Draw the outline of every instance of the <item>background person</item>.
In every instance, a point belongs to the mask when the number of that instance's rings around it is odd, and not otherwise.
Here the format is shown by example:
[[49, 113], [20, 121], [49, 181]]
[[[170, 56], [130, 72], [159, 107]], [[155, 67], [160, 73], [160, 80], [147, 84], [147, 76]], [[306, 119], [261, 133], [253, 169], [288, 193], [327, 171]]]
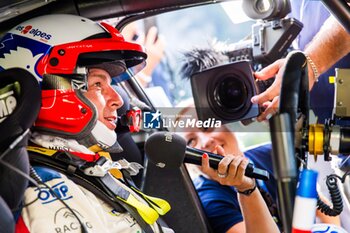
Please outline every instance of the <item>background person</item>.
[[[188, 168], [208, 219], [214, 232], [268, 232], [280, 232], [275, 221], [277, 219], [277, 209], [274, 201], [276, 197], [276, 183], [272, 177], [268, 182], [259, 181], [243, 176], [248, 160], [254, 159], [256, 166], [272, 172], [271, 161], [269, 157], [270, 147], [266, 146], [260, 148], [255, 151], [255, 157], [252, 152], [243, 153], [239, 148], [236, 136], [223, 126], [222, 128], [206, 129], [191, 128], [181, 129], [179, 128], [173, 129], [179, 134], [186, 139], [188, 146], [207, 151], [228, 156], [221, 162], [217, 171], [209, 167], [207, 155], [203, 155], [202, 159], [203, 163], [202, 167], [186, 164]], [[190, 99], [186, 104], [179, 112], [177, 121], [182, 120], [181, 116], [196, 118], [195, 108], [193, 103]], [[237, 190], [241, 192], [248, 190], [254, 190], [249, 195], [237, 194]], [[260, 193], [263, 189], [263, 195]], [[256, 184], [258, 188], [254, 188]]]
[[[277, 196], [277, 189], [276, 182], [273, 176], [271, 156], [271, 144], [260, 145], [242, 152], [236, 135], [223, 125], [221, 128], [207, 129], [189, 128], [183, 129], [177, 128], [173, 129], [180, 135], [186, 139], [188, 146], [207, 151], [223, 155], [227, 158], [221, 162], [217, 170], [215, 170], [209, 167], [207, 156], [202, 157], [203, 165], [200, 167], [196, 165], [186, 164], [211, 226], [214, 232], [276, 232], [275, 226], [281, 226], [276, 203]], [[250, 178], [243, 176], [247, 160], [251, 162], [258, 168], [266, 170], [270, 175], [269, 181], [256, 180], [257, 188], [252, 194], [247, 196], [242, 194], [237, 193], [237, 191], [242, 191], [239, 186], [249, 184]], [[179, 112], [177, 121], [181, 120], [181, 116], [196, 118], [196, 113], [192, 99], [184, 102], [183, 108]], [[340, 225], [339, 217], [330, 217], [323, 214], [317, 209], [316, 214], [318, 222]], [[225, 171], [229, 171], [226, 178], [220, 177], [219, 174], [225, 174]], [[321, 195], [322, 200], [327, 203], [328, 201]]]
[[[294, 44], [296, 49], [303, 50], [308, 58], [308, 67], [310, 98], [310, 106], [317, 118], [317, 123], [324, 124], [326, 119], [331, 119], [333, 115], [334, 103], [334, 84], [329, 81], [330, 76], [335, 76], [335, 68], [350, 68], [350, 36], [341, 25], [328, 11], [320, 1], [294, 0], [291, 2], [292, 10], [291, 15], [301, 21], [305, 25]], [[252, 98], [252, 102], [260, 104], [266, 108], [264, 112], [258, 117], [259, 122], [265, 120], [267, 115], [274, 114], [278, 104], [279, 94], [282, 76], [285, 63], [285, 59], [281, 59], [268, 66], [259, 72], [254, 73], [257, 79], [265, 80], [270, 78], [276, 76], [274, 84], [264, 92]], [[346, 156], [339, 155], [341, 159], [333, 158], [332, 162], [325, 162], [320, 159], [317, 162], [309, 158], [308, 165], [319, 172], [318, 184], [320, 184], [322, 193], [327, 197], [329, 197], [328, 189], [325, 185], [325, 179], [327, 175], [335, 173], [339, 175], [343, 175], [345, 171], [349, 170], [349, 161]], [[339, 185], [344, 204], [344, 209], [340, 216], [342, 225], [346, 230], [350, 231], [350, 226], [347, 220], [350, 215], [350, 205], [349, 200], [350, 196], [349, 177], [343, 185]], [[349, 121], [339, 120], [337, 124], [344, 125], [348, 125]]]
[[[237, 140], [233, 140], [231, 134], [227, 128], [223, 127], [222, 129], [207, 130], [201, 129], [186, 129], [186, 131], [181, 133], [188, 141], [190, 146], [196, 147], [200, 149], [208, 149], [213, 150], [213, 148], [203, 146], [208, 142], [210, 146], [215, 146], [215, 144], [226, 145], [227, 149], [224, 147], [227, 154], [237, 154], [237, 148], [239, 151]], [[197, 49], [197, 48], [187, 52], [184, 57], [185, 61], [182, 70], [183, 77], [186, 78], [191, 77], [192, 74], [209, 68], [215, 66], [228, 63], [228, 58], [219, 50], [211, 48], [207, 49]], [[277, 216], [276, 197], [276, 183], [273, 178], [273, 174], [271, 156], [271, 146], [260, 146], [251, 151], [248, 151], [244, 154], [258, 167], [268, 171], [271, 175], [271, 180], [267, 182], [262, 182], [261, 186], [265, 189], [261, 189], [271, 213], [273, 216]], [[197, 186], [201, 198], [204, 203], [209, 200], [218, 201], [216, 196], [220, 196], [220, 188], [216, 190], [219, 194], [216, 194], [212, 199], [208, 198], [207, 189], [201, 189]], [[227, 212], [231, 214], [236, 211], [234, 216], [238, 216], [241, 214], [239, 206], [231, 205], [227, 203]], [[339, 218], [329, 218], [319, 213], [318, 214], [320, 221], [339, 224]], [[180, 111], [180, 115], [189, 115], [182, 113], [188, 111], [192, 106], [192, 117], [197, 118], [195, 113], [194, 102], [185, 104], [185, 110]], [[218, 212], [223, 213], [226, 211], [216, 211], [205, 205], [208, 210], [209, 219], [214, 216], [218, 216]], [[218, 220], [212, 220], [213, 224], [216, 224], [220, 226], [221, 222]], [[233, 217], [226, 217], [220, 216], [219, 219], [236, 219]], [[231, 222], [231, 227], [237, 223]], [[236, 148], [233, 151], [230, 145]], [[228, 196], [225, 200], [231, 200]], [[221, 229], [219, 232], [226, 232]], [[229, 229], [226, 224], [226, 230]], [[236, 183], [228, 183], [232, 185]], [[215, 190], [213, 186], [211, 190]]]
[[[174, 100], [173, 91], [174, 87], [173, 86], [169, 69], [167, 66], [167, 61], [165, 52], [166, 42], [162, 35], [159, 35], [157, 25], [142, 29], [141, 25], [139, 25], [145, 21], [142, 20], [130, 23], [124, 27], [121, 33], [124, 35], [125, 40], [138, 43], [144, 45], [146, 49], [147, 55], [146, 65], [144, 69], [136, 75], [136, 78], [145, 89], [146, 93], [150, 96], [156, 107], [171, 107]], [[168, 100], [159, 101], [159, 95], [163, 95]]]
[[[320, 124], [324, 123], [324, 120], [332, 117], [334, 94], [334, 85], [329, 82], [329, 77], [335, 75], [335, 68], [350, 68], [350, 44], [349, 40], [350, 36], [341, 25], [328, 11], [320, 1], [294, 0], [290, 2], [292, 7], [291, 15], [302, 22], [304, 26], [293, 45], [297, 49], [304, 51], [307, 56], [311, 59], [313, 65], [309, 62], [308, 66], [310, 97], [311, 108], [317, 117]], [[272, 108], [277, 108], [278, 98], [285, 59], [281, 59], [268, 66], [261, 71], [254, 74], [257, 79], [266, 80], [276, 75], [276, 79], [273, 85], [264, 92], [252, 98], [252, 102], [265, 106], [266, 110], [258, 117], [258, 121], [265, 120], [267, 115], [274, 112]]]

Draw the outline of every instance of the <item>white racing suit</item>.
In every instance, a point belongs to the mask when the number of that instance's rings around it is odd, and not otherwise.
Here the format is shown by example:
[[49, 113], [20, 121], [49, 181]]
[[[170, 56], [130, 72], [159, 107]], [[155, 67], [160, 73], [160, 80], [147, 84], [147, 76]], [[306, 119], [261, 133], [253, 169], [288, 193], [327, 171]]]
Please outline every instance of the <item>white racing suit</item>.
[[[24, 196], [24, 207], [17, 222], [16, 229], [16, 233], [81, 233], [81, 224], [83, 224], [89, 233], [139, 233], [143, 232], [140, 226], [134, 218], [127, 212], [119, 213], [109, 205], [100, 199], [92, 192], [75, 183], [64, 175], [51, 169], [42, 167], [34, 167], [37, 173], [41, 178], [71, 209], [67, 208], [48, 188], [40, 185], [40, 189], [35, 186], [28, 187]], [[171, 229], [163, 227], [160, 231], [160, 226], [156, 223], [150, 225], [155, 233], [161, 232], [168, 233], [173, 232]], [[114, 179], [118, 184], [133, 194], [139, 201], [146, 202], [123, 183], [116, 179]]]

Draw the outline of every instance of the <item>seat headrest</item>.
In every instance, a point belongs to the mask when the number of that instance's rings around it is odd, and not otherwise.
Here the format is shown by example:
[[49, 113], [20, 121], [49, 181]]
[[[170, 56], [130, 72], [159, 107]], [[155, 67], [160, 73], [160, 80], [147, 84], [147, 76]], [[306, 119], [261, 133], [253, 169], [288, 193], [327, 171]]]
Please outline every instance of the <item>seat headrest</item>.
[[14, 219], [12, 215], [11, 211], [3, 199], [0, 196], [0, 217], [1, 215], [0, 222], [0, 233], [10, 233], [15, 232], [15, 224]]
[[[38, 115], [41, 104], [41, 93], [39, 84], [33, 75], [24, 69], [16, 68], [0, 71], [0, 155], [22, 134], [33, 125]], [[21, 201], [25, 190], [28, 184], [28, 180], [12, 169], [0, 164], [0, 195], [11, 209], [17, 208]], [[5, 162], [15, 167], [23, 173], [29, 174], [29, 167], [28, 154], [26, 148], [28, 140], [27, 134], [19, 143], [0, 159]]]
[[36, 119], [40, 109], [41, 101], [41, 95], [40, 86], [38, 82], [32, 74], [25, 70], [20, 68], [12, 68], [0, 72], [0, 132], [7, 132], [0, 134], [0, 152], [4, 151], [13, 140], [15, 138], [26, 130], [31, 127]]

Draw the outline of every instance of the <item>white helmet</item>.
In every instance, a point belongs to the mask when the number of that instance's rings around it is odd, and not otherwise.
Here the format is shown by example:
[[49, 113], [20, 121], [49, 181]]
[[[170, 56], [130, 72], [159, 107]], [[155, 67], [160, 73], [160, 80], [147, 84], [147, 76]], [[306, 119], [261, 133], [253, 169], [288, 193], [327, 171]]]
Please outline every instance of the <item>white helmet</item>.
[[[37, 17], [22, 23], [10, 30], [0, 41], [0, 71], [15, 67], [23, 68], [31, 72], [42, 85], [42, 105], [35, 126], [37, 130], [63, 137], [75, 139], [89, 148], [95, 143], [104, 145], [103, 140], [93, 133], [100, 131], [95, 127], [101, 127], [97, 120], [97, 113], [94, 106], [82, 93], [80, 89], [86, 88], [86, 77], [85, 68], [92, 67], [98, 67], [106, 70], [116, 80], [125, 80], [130, 72], [123, 72], [132, 67], [135, 74], [135, 67], [144, 63], [147, 56], [142, 46], [134, 43], [126, 42], [121, 34], [113, 27], [105, 23], [98, 23], [86, 18], [74, 15], [58, 14]], [[106, 142], [107, 147], [113, 146]]]

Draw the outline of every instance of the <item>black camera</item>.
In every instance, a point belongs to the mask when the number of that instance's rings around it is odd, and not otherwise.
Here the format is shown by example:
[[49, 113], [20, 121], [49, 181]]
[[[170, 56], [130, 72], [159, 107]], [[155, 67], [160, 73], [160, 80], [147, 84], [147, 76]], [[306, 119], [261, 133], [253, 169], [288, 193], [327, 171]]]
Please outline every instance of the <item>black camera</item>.
[[252, 19], [258, 20], [252, 27], [252, 34], [250, 39], [233, 44], [235, 49], [232, 51], [227, 51], [227, 55], [230, 57], [230, 61], [237, 61], [247, 59], [251, 60], [254, 64], [267, 65], [282, 57], [288, 49], [301, 30], [303, 26], [301, 22], [294, 18], [284, 18], [291, 10], [291, 8], [289, 0], [246, 0], [242, 2], [242, 8], [246, 15]]
[[259, 106], [251, 103], [250, 99], [255, 95], [263, 91], [270, 83], [255, 81], [249, 61], [245, 60], [217, 66], [195, 73], [191, 77], [191, 85], [197, 113], [199, 119], [204, 121], [210, 118], [220, 119], [224, 123], [254, 118], [259, 114]]
[[263, 64], [261, 65], [269, 64], [275, 61], [283, 56], [289, 48], [293, 41], [297, 36], [300, 32], [303, 26], [301, 22], [293, 18], [286, 18], [278, 20], [263, 22], [258, 22], [252, 26], [252, 39], [239, 42], [232, 45], [235, 49], [231, 51], [226, 51], [226, 55], [230, 57], [230, 61], [237, 61], [246, 59], [250, 60], [255, 64]]
[[252, 27], [252, 32], [251, 39], [245, 40], [231, 45], [224, 51], [196, 50], [191, 53], [187, 53], [188, 61], [185, 65], [186, 74], [190, 74], [192, 91], [195, 103], [197, 113], [199, 120], [206, 120], [210, 118], [218, 119], [225, 123], [237, 121], [241, 121], [245, 124], [251, 122], [251, 119], [259, 115], [260, 111], [259, 106], [251, 103], [251, 98], [255, 95], [262, 92], [271, 85], [274, 79], [270, 79], [266, 81], [255, 81], [252, 70], [256, 71], [282, 57], [286, 54], [292, 42], [297, 36], [303, 27], [302, 23], [293, 18], [284, 18], [290, 11], [290, 4], [288, 0], [245, 0], [242, 5], [243, 9], [248, 16], [254, 19], [259, 19]]

